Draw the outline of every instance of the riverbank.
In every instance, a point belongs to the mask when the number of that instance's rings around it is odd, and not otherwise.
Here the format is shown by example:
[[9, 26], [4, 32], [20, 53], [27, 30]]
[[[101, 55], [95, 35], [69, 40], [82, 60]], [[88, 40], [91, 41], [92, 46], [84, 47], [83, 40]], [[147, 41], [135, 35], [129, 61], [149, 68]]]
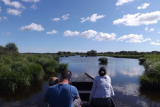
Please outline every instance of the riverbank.
[[[19, 87], [23, 87], [28, 86], [32, 83], [31, 82], [42, 80], [43, 76], [46, 74], [53, 74], [62, 70], [67, 69], [68, 64], [63, 64], [65, 63], [60, 64], [58, 60], [59, 60], [59, 57], [57, 55], [53, 54], [45, 55], [47, 54], [22, 54], [18, 53], [18, 47], [16, 52], [12, 49], [8, 50], [6, 49], [8, 48], [0, 46], [0, 90], [11, 90], [13, 91]], [[11, 45], [15, 45], [15, 46], [17, 45], [13, 44]]]
[[146, 89], [155, 90], [159, 90], [160, 88], [160, 55], [146, 55], [143, 57], [143, 61], [142, 65], [143, 64], [145, 68], [145, 71], [143, 75], [141, 77], [140, 75], [139, 81], [140, 79], [141, 88]]

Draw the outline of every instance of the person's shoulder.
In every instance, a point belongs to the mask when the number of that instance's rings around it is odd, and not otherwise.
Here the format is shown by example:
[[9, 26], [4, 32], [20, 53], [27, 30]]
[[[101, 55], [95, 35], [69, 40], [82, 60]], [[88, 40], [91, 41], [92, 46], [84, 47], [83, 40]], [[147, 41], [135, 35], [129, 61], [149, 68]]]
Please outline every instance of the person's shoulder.
[[97, 79], [101, 78], [101, 76], [97, 76], [93, 79]]
[[54, 85], [49, 87], [49, 89], [50, 89], [54, 88], [58, 86], [58, 84], [56, 84]]
[[76, 88], [77, 89], [75, 86], [71, 85], [70, 84], [71, 88]]
[[106, 78], [111, 79], [109, 75], [105, 75]]

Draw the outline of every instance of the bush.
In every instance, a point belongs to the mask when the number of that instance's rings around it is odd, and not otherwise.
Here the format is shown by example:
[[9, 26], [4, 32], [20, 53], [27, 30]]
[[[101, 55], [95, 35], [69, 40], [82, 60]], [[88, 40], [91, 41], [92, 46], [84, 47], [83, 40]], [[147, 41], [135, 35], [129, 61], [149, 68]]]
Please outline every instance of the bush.
[[143, 63], [147, 60], [146, 59], [141, 57], [140, 59], [139, 57], [139, 61], [141, 62], [138, 63], [143, 64], [145, 64]]
[[39, 63], [41, 65], [42, 65], [43, 68], [46, 73], [54, 73], [56, 69], [57, 67], [58, 69], [58, 62], [53, 59], [41, 58], [36, 62]]
[[19, 55], [17, 46], [13, 43], [8, 43], [5, 47], [1, 46], [0, 47], [0, 88], [1, 90], [10, 89], [14, 91], [16, 88], [21, 87], [29, 86], [33, 81], [41, 80], [43, 78], [44, 74], [44, 72], [47, 73], [55, 73], [58, 69], [62, 70], [67, 68], [67, 65], [59, 64], [58, 59], [59, 61], [59, 59], [58, 55], [54, 54], [50, 55], [46, 54], [20, 54]]
[[146, 71], [145, 71], [144, 75], [140, 76], [140, 77], [139, 80], [140, 78], [140, 83], [142, 88], [153, 89], [153, 90], [156, 89], [160, 89], [160, 77], [159, 79], [160, 75], [160, 61], [156, 62], [147, 67]]
[[59, 65], [59, 66], [57, 70], [59, 71], [63, 71], [67, 69], [68, 65], [69, 64], [62, 63], [60, 64]]
[[11, 42], [11, 43], [6, 44], [5, 48], [6, 48], [7, 51], [16, 52], [18, 52], [18, 48], [17, 48], [16, 44]]
[[31, 81], [35, 81], [40, 80], [43, 78], [44, 74], [44, 72], [42, 66], [38, 64], [34, 63], [30, 63], [29, 62], [28, 67], [30, 71], [30, 77], [31, 75], [30, 79], [31, 77]]
[[109, 61], [108, 60], [106, 57], [102, 57], [97, 60], [99, 60], [101, 64], [105, 64]]

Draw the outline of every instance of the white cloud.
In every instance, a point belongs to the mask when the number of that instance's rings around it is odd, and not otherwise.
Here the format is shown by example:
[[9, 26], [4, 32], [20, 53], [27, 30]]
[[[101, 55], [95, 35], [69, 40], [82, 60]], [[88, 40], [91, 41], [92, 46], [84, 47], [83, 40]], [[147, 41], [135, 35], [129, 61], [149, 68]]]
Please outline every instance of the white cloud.
[[125, 95], [138, 96], [139, 94], [139, 90], [138, 92], [139, 85], [137, 84], [132, 83], [128, 84], [123, 85], [125, 86], [113, 85], [113, 89], [116, 91], [117, 91], [121, 92]]
[[91, 30], [87, 30], [89, 31], [85, 31], [80, 34], [81, 37], [88, 38], [94, 37], [98, 34], [97, 31]]
[[149, 44], [154, 45], [160, 45], [160, 43], [152, 42]]
[[146, 31], [148, 31], [148, 27], [146, 25], [145, 30]]
[[125, 42], [135, 43], [139, 43], [148, 41], [152, 41], [151, 40], [150, 38], [144, 39], [143, 40], [143, 35], [131, 34], [127, 35], [125, 35], [118, 38], [117, 41], [121, 41], [128, 40]]
[[148, 107], [148, 103], [144, 102], [146, 101], [141, 101], [137, 100], [136, 104], [139, 105], [143, 105], [140, 107]]
[[5, 15], [4, 17], [0, 17], [0, 21], [3, 20], [8, 20], [8, 19]]
[[10, 35], [12, 34], [9, 32], [4, 33], [2, 34], [3, 36]]
[[52, 32], [48, 32], [45, 34], [55, 34], [59, 32], [55, 30], [50, 31]]
[[16, 1], [12, 1], [12, 2], [9, 0], [0, 0], [3, 1], [5, 5], [12, 6], [16, 8], [21, 8], [25, 9], [25, 8], [20, 2]]
[[59, 21], [61, 19], [59, 18], [53, 18], [52, 21]]
[[18, 29], [25, 31], [34, 31], [32, 30], [39, 31], [43, 31], [44, 29], [42, 26], [34, 23], [31, 23], [31, 24], [27, 26], [23, 26], [20, 28]]
[[85, 18], [84, 17], [80, 19], [82, 20], [81, 23], [86, 22], [84, 21], [90, 20], [92, 22], [96, 22], [97, 20], [102, 18], [106, 16], [104, 15], [100, 15], [94, 14], [89, 17]]
[[149, 31], [150, 32], [154, 31], [154, 28], [150, 28], [150, 30], [146, 25], [145, 30], [145, 31]]
[[64, 21], [65, 20], [69, 19], [70, 14], [66, 14], [61, 17]]
[[14, 9], [12, 9], [8, 8], [7, 11], [8, 14], [16, 15], [16, 16], [21, 14], [21, 11]]
[[1, 11], [1, 6], [0, 8], [0, 13]]
[[104, 17], [105, 17], [105, 15], [101, 15], [93, 14], [90, 18], [91, 23], [92, 22], [96, 22], [98, 20], [96, 19], [100, 19]]
[[73, 31], [68, 30], [66, 31], [65, 31], [63, 35], [66, 36], [75, 36], [79, 35], [79, 32], [77, 31], [71, 32]]
[[30, 9], [31, 8], [36, 10], [37, 8], [36, 4], [32, 4], [34, 5], [31, 5]]
[[115, 4], [118, 6], [122, 5], [126, 3], [128, 3], [133, 1], [135, 0], [117, 0], [119, 1]]
[[122, 24], [126, 26], [136, 26], [143, 25], [156, 24], [160, 19], [160, 11], [156, 11], [154, 12], [142, 14], [141, 13], [133, 14], [128, 14], [123, 16], [123, 18], [119, 19], [113, 21], [113, 24], [118, 25], [118, 24]]
[[143, 3], [142, 6], [137, 7], [138, 10], [142, 9], [146, 9], [150, 4], [151, 3]]
[[135, 77], [133, 76], [137, 77], [143, 74], [144, 68], [140, 67], [136, 67], [132, 66], [133, 67], [129, 67], [129, 70], [119, 69], [119, 73], [123, 75], [124, 75], [131, 77]]
[[28, 2], [34, 2], [35, 3], [41, 1], [39, 0], [23, 0], [21, 1]]
[[3, 19], [7, 20], [9, 19], [5, 16], [4, 15]]
[[84, 17], [80, 19], [82, 20], [81, 23], [82, 23], [90, 19], [88, 18], [90, 17], [84, 18]]
[[95, 38], [95, 39], [92, 40], [103, 41], [114, 40], [117, 35], [114, 33], [109, 34], [107, 33], [100, 32]]
[[149, 30], [150, 32], [154, 31], [154, 28], [152, 28]]
[[159, 31], [158, 33], [160, 33]]
[[160, 40], [157, 39], [158, 43]]

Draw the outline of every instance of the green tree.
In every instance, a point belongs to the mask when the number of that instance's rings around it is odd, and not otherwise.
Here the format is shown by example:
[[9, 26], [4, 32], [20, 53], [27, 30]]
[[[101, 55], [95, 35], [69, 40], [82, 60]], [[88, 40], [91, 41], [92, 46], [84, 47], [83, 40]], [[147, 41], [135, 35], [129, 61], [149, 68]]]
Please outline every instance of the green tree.
[[5, 47], [7, 51], [16, 52], [18, 52], [18, 49], [15, 43], [9, 42], [11, 43], [7, 43]]
[[56, 54], [59, 55], [63, 55], [65, 54], [61, 51], [60, 51]]
[[97, 51], [93, 50], [87, 52], [87, 56], [97, 56]]

